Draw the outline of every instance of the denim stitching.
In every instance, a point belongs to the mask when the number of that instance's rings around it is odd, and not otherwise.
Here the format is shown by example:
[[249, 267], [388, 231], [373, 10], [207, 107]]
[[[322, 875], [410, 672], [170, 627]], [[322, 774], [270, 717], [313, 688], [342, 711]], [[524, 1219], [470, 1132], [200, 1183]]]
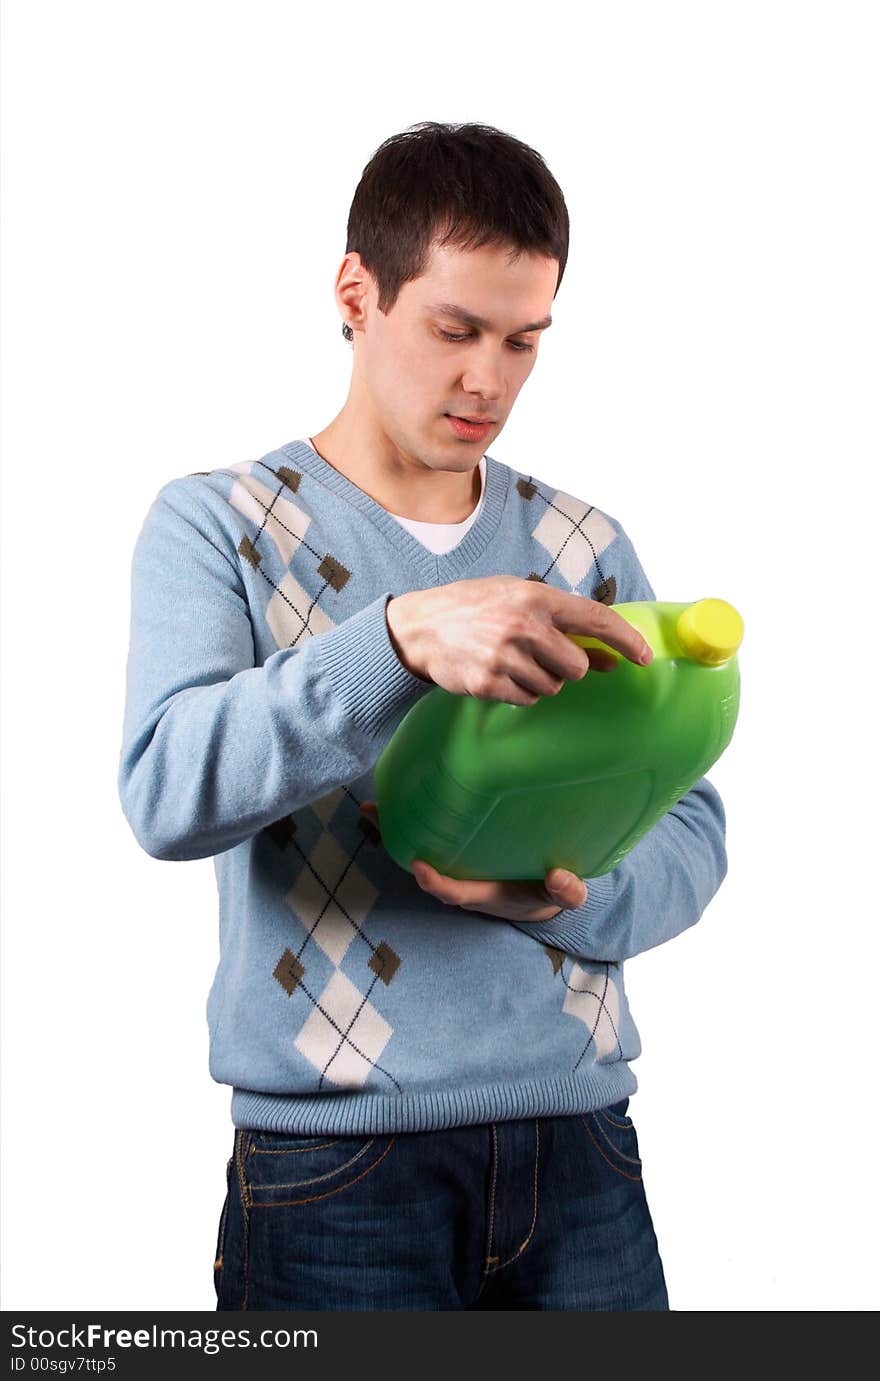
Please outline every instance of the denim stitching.
[[240, 1196], [242, 1196], [242, 1309], [247, 1309], [247, 1246], [250, 1234], [250, 1190], [245, 1172], [245, 1145], [246, 1129], [238, 1126], [235, 1133], [235, 1163], [238, 1168]]
[[[596, 1126], [606, 1144], [611, 1148], [618, 1157], [633, 1164], [641, 1165], [641, 1158], [628, 1155], [618, 1148], [614, 1141], [610, 1138], [596, 1120]], [[596, 1114], [593, 1114], [594, 1119]]]
[[609, 1114], [606, 1109], [595, 1110], [612, 1125], [622, 1129], [630, 1129], [633, 1124], [631, 1120], [623, 1121], [618, 1121]]
[[527, 1246], [533, 1235], [538, 1215], [538, 1166], [540, 1139], [539, 1122], [535, 1118], [536, 1142], [536, 1149], [534, 1173], [534, 1201], [532, 1222], [527, 1236], [518, 1249], [508, 1260], [492, 1267], [491, 1272], [497, 1271], [509, 1265], [519, 1257]]
[[283, 1155], [304, 1153], [306, 1151], [312, 1151], [325, 1149], [336, 1144], [342, 1138], [338, 1137], [330, 1141], [314, 1145], [303, 1147], [278, 1149], [276, 1150], [260, 1147], [252, 1142], [250, 1146], [250, 1154], [256, 1154]]
[[251, 1183], [251, 1192], [267, 1189], [296, 1188], [319, 1183], [339, 1175], [362, 1157], [370, 1148], [376, 1138], [371, 1139], [347, 1161], [337, 1167], [322, 1174], [301, 1181], [274, 1183], [265, 1185]]
[[615, 1165], [605, 1154], [593, 1135], [585, 1116], [582, 1116], [581, 1119], [597, 1151], [615, 1173], [631, 1181], [641, 1181], [642, 1176], [629, 1174]]
[[223, 1207], [218, 1235], [218, 1249], [214, 1264], [214, 1271], [222, 1269], [225, 1246], [225, 1235], [229, 1204], [230, 1192], [230, 1174], [233, 1158], [229, 1157], [226, 1168], [226, 1179], [227, 1189]]
[[490, 1254], [493, 1243], [495, 1200], [498, 1166], [498, 1145], [496, 1124], [492, 1122], [491, 1129], [493, 1148], [493, 1158], [492, 1177], [490, 1191], [489, 1218], [486, 1253], [484, 1268], [484, 1276], [489, 1274], [492, 1262], [497, 1262], [499, 1257], [494, 1257]]
[[[316, 1202], [335, 1195], [352, 1186], [375, 1170], [389, 1152], [397, 1138], [395, 1134], [391, 1138], [387, 1147], [374, 1163], [353, 1179], [325, 1193], [305, 1198], [294, 1200], [263, 1202], [251, 1200], [251, 1207], [271, 1209], [278, 1207], [292, 1206]], [[257, 1190], [263, 1186], [256, 1186]]]

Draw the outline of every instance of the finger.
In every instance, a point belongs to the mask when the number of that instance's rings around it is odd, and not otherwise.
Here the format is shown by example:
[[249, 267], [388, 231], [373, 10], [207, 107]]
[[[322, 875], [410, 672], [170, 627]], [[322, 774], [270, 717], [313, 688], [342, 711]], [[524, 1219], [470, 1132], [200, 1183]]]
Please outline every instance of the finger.
[[[606, 648], [593, 647], [579, 655], [569, 646], [569, 639], [554, 635], [554, 650], [536, 648], [530, 656], [523, 654], [510, 661], [507, 674], [514, 685], [526, 694], [542, 696], [558, 694], [567, 682], [580, 680], [587, 670], [613, 671], [620, 659], [617, 654]], [[541, 671], [556, 682], [549, 685], [536, 675], [536, 661]]]
[[[420, 887], [448, 905], [456, 905], [463, 909], [479, 911], [492, 916], [525, 921], [544, 921], [553, 919], [564, 907], [575, 905], [574, 897], [582, 895], [583, 887], [567, 893], [567, 899], [550, 896], [543, 882], [458, 880], [441, 874], [423, 860], [415, 859], [413, 863], [413, 873]], [[555, 909], [548, 913], [548, 904]]]
[[471, 889], [475, 885], [465, 880], [455, 879], [441, 874], [424, 860], [414, 859], [412, 865], [413, 874], [422, 889], [430, 892], [448, 904], [461, 905], [467, 904], [465, 897], [472, 895]]
[[473, 909], [508, 906], [513, 909], [522, 905], [525, 899], [547, 901], [539, 885], [526, 883], [456, 879], [440, 873], [424, 860], [415, 859], [412, 866], [414, 876], [421, 887], [448, 904]]
[[629, 623], [613, 608], [572, 593], [562, 595], [560, 604], [552, 616], [554, 625], [580, 645], [588, 649], [595, 640], [617, 651], [636, 664], [646, 665], [652, 660], [653, 652], [643, 634]]

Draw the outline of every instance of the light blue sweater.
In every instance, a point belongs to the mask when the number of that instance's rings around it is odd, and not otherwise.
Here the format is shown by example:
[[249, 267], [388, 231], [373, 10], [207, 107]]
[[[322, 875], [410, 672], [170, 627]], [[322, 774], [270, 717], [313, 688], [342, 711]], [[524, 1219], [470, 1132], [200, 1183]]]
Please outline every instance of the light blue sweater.
[[213, 858], [219, 895], [220, 960], [207, 1002], [210, 1075], [231, 1087], [234, 1125], [305, 1134], [395, 1132], [592, 1110], [636, 1092], [631, 1063], [642, 1049], [624, 990], [624, 961], [677, 935], [698, 920], [727, 872], [724, 809], [714, 787], [703, 777], [610, 874], [590, 880], [587, 902], [543, 924], [511, 922], [439, 902], [391, 859], [359, 804], [375, 797], [373, 765], [403, 716], [431, 687], [402, 666], [390, 642], [384, 607], [391, 596], [459, 580], [506, 573], [531, 578], [608, 603], [655, 598], [628, 537], [614, 518], [486, 455], [486, 482], [479, 514], [457, 547], [439, 555], [302, 441], [295, 441], [253, 462], [175, 478], [162, 487], [144, 519], [132, 562], [131, 633], [118, 787], [123, 811], [141, 847], [158, 860]]

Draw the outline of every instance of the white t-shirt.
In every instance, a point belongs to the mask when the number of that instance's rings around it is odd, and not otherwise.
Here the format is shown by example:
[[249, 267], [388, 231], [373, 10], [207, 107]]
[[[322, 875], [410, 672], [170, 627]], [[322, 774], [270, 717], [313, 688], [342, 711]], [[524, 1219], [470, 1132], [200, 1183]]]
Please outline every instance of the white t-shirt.
[[[460, 523], [449, 524], [428, 522], [410, 519], [396, 514], [390, 514], [419, 541], [435, 554], [444, 554], [459, 544], [479, 515], [485, 493], [486, 475], [486, 463], [485, 455], [480, 458], [479, 466], [481, 481], [480, 497], [472, 513]], [[302, 441], [316, 451], [309, 437], [303, 437]]]

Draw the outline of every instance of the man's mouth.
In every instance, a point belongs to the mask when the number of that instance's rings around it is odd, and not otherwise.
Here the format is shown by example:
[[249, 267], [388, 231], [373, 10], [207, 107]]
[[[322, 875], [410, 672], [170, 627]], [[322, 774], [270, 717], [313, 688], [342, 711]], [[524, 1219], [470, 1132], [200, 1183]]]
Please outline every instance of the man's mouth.
[[457, 438], [466, 442], [476, 443], [485, 441], [496, 419], [490, 418], [481, 418], [476, 420], [452, 414], [446, 414], [453, 432]]

